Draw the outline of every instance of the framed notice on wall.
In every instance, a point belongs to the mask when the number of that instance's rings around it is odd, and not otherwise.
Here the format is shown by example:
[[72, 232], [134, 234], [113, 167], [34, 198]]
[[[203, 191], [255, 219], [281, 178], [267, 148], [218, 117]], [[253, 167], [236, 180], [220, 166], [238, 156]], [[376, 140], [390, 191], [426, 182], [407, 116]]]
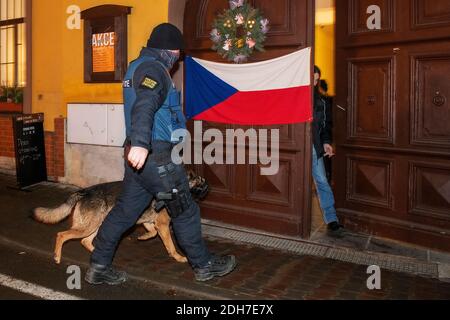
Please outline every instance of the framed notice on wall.
[[112, 5], [103, 5], [88, 9], [82, 12], [81, 16], [84, 21], [84, 79], [86, 83], [103, 83], [122, 82], [126, 70], [128, 61], [127, 56], [127, 17], [131, 12], [131, 7]]
[[93, 34], [92, 39], [92, 61], [93, 73], [114, 72], [115, 70], [115, 32], [107, 32], [105, 33], [101, 33]]

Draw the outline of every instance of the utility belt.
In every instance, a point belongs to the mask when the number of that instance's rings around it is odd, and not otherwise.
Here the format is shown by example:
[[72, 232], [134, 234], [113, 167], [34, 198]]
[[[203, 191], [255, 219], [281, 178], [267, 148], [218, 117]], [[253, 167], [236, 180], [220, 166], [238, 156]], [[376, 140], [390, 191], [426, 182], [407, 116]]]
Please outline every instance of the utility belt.
[[[172, 147], [168, 144], [157, 142], [155, 144], [155, 150], [149, 155], [149, 159], [158, 165], [157, 170], [158, 174], [161, 179], [164, 189], [169, 191], [156, 193], [156, 204], [154, 208], [158, 214], [163, 208], [167, 208], [169, 214], [173, 219], [179, 216], [189, 208], [193, 200], [188, 186], [187, 189], [185, 183], [186, 176], [177, 177], [176, 165], [171, 162], [171, 157]], [[131, 145], [128, 138], [124, 145], [124, 155], [127, 160]]]
[[[152, 151], [149, 156], [149, 159], [153, 161], [158, 165], [162, 164], [166, 164], [170, 162], [171, 162], [172, 153], [173, 145], [169, 143], [161, 142], [157, 141], [159, 142], [155, 142], [155, 147]], [[128, 159], [128, 155], [131, 149], [131, 143], [129, 139], [127, 138], [124, 143], [124, 159], [126, 160]]]
[[149, 158], [157, 164], [159, 165], [161, 164], [165, 164], [171, 162], [172, 151], [170, 150], [163, 150], [165, 151], [152, 152], [149, 156]]
[[171, 218], [176, 218], [188, 209], [192, 204], [192, 199], [189, 190], [186, 190], [186, 187], [182, 181], [178, 182], [175, 163], [170, 163], [168, 164], [157, 167], [158, 173], [166, 190], [170, 190], [171, 191], [157, 193], [156, 200], [155, 211], [160, 212], [165, 207], [168, 211]]

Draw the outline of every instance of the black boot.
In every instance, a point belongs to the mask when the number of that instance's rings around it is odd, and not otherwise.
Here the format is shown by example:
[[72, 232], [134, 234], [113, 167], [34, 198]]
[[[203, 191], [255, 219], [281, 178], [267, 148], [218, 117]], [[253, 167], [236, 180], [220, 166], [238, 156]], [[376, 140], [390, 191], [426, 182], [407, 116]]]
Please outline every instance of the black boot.
[[197, 281], [207, 281], [212, 279], [217, 276], [221, 277], [226, 275], [233, 271], [236, 266], [236, 261], [235, 256], [231, 255], [225, 256], [217, 257], [219, 256], [213, 256], [211, 260], [209, 261], [207, 266], [200, 268], [194, 269], [195, 277]]
[[93, 285], [107, 284], [110, 285], [117, 285], [123, 283], [127, 280], [127, 274], [124, 272], [115, 270], [112, 266], [107, 266], [91, 263], [90, 267], [85, 276], [85, 281]]

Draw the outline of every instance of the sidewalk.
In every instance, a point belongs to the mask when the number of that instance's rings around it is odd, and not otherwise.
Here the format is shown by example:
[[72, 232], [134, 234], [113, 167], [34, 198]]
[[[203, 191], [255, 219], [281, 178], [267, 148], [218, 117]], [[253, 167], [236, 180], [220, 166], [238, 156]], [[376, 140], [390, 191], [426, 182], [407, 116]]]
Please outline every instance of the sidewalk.
[[[205, 283], [198, 283], [193, 280], [193, 273], [188, 265], [178, 263], [168, 256], [160, 240], [155, 239], [140, 243], [136, 238], [142, 231], [139, 227], [124, 238], [115, 257], [115, 265], [127, 271], [133, 278], [152, 283], [174, 293], [181, 292], [192, 294], [203, 299], [399, 299], [450, 299], [450, 284], [435, 279], [416, 276], [410, 274], [383, 270], [381, 277], [382, 291], [369, 291], [366, 286], [368, 275], [366, 266], [313, 255], [303, 255], [290, 250], [269, 249], [258, 245], [235, 241], [223, 228], [222, 239], [220, 228], [214, 227], [215, 233], [207, 232], [206, 240], [211, 251], [220, 254], [232, 253], [237, 256], [238, 268], [228, 276]], [[0, 174], [0, 241], [21, 247], [23, 251], [31, 251], [38, 252], [48, 257], [48, 263], [53, 264], [53, 249], [56, 232], [68, 229], [68, 221], [53, 226], [41, 224], [30, 219], [31, 209], [38, 206], [56, 206], [63, 202], [70, 193], [74, 191], [73, 187], [49, 183], [37, 185], [29, 193], [6, 188], [15, 184], [15, 177]], [[89, 259], [89, 254], [78, 241], [71, 241], [63, 247], [63, 264], [78, 264], [86, 269]]]

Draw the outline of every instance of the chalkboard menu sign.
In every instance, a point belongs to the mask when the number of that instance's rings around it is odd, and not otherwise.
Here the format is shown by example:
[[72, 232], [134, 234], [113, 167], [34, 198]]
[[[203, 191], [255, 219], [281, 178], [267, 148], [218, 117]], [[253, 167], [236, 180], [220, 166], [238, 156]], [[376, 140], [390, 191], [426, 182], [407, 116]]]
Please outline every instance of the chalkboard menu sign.
[[43, 181], [47, 181], [47, 174], [45, 153], [44, 130], [43, 128], [44, 114], [40, 113], [38, 114], [26, 115], [22, 115], [14, 117], [13, 122], [16, 162], [16, 167], [17, 181], [20, 189]]

